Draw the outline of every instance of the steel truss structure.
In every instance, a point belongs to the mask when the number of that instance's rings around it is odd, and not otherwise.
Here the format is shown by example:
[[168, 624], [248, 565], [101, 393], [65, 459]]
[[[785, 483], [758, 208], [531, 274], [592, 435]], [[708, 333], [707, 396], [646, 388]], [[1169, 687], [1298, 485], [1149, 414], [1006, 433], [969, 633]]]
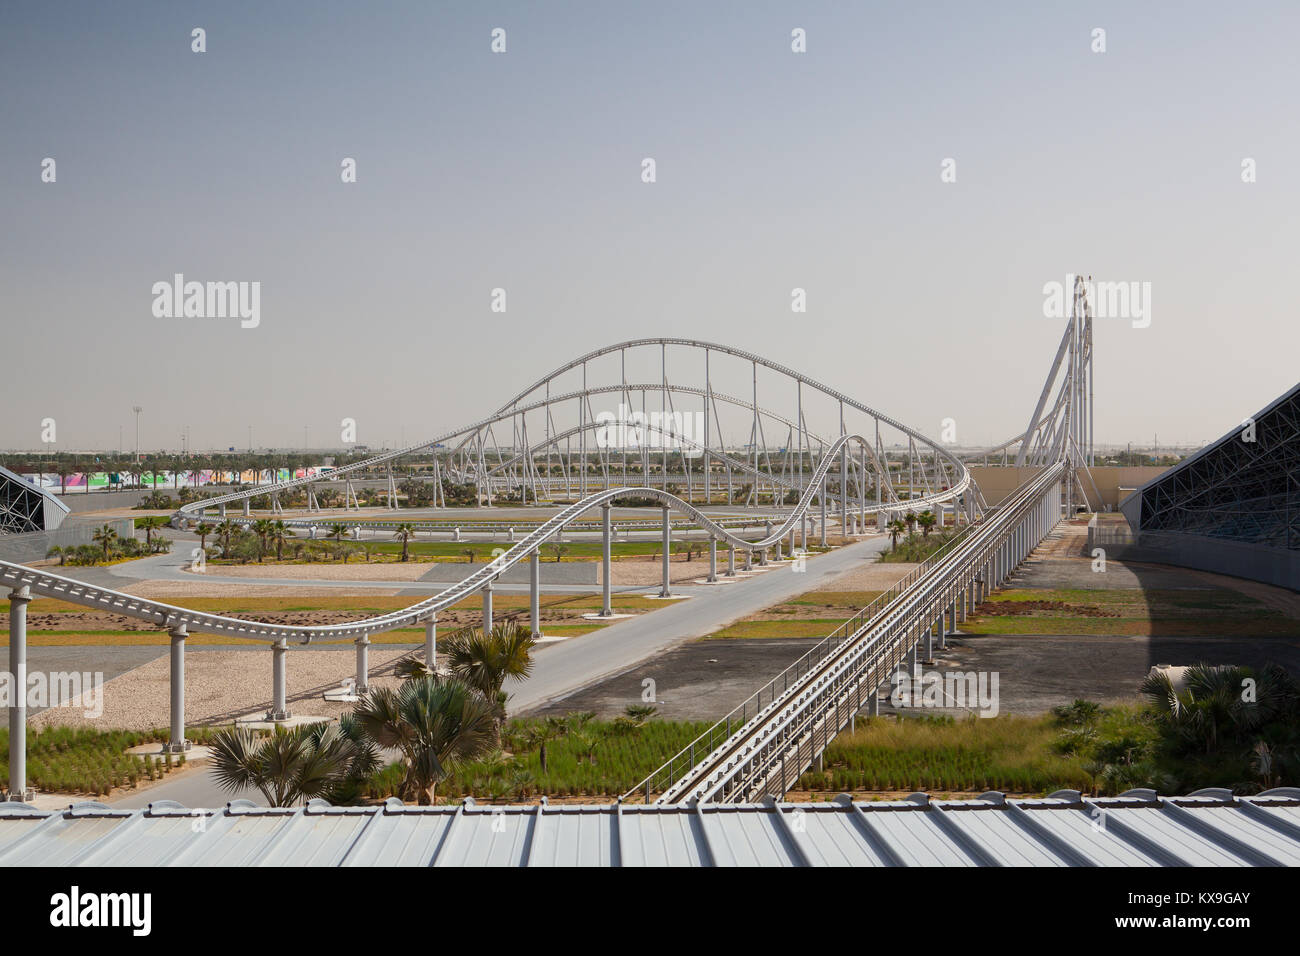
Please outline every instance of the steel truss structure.
[[[318, 510], [313, 488], [331, 482], [345, 483], [345, 502], [352, 503], [351, 479], [376, 472], [388, 478], [390, 500], [396, 505], [392, 464], [415, 455], [432, 455], [433, 502], [442, 503], [441, 478], [474, 486], [478, 500], [489, 505], [506, 494], [517, 500], [575, 500], [601, 489], [654, 486], [689, 501], [781, 509], [796, 500], [837, 437], [856, 432], [869, 438], [854, 456], [842, 447], [825, 491], [829, 500], [873, 514], [890, 506], [913, 507], [915, 498], [936, 504], [960, 497], [953, 488], [969, 482], [964, 462], [939, 443], [839, 391], [769, 359], [733, 347], [691, 339], [659, 338], [624, 341], [593, 351], [546, 374], [487, 417], [429, 440], [340, 467], [327, 476], [302, 477], [185, 504], [175, 518], [184, 523], [216, 508], [224, 518], [226, 506], [268, 494], [277, 513], [281, 494], [300, 489], [307, 491], [309, 512]], [[813, 428], [809, 420], [829, 420], [838, 426], [830, 436]], [[629, 369], [647, 372], [653, 366], [654, 380], [629, 376]], [[720, 385], [725, 381], [746, 389], [746, 396]], [[979, 505], [974, 491], [968, 510]]]
[[[1042, 467], [1059, 460], [1068, 461], [1074, 476], [1066, 485], [1067, 513], [1073, 513], [1075, 503], [1100, 507], [1101, 496], [1091, 476], [1090, 468], [1094, 463], [1094, 424], [1093, 315], [1087, 292], [1091, 278], [1076, 274], [1070, 316], [1055, 357], [1027, 427], [1024, 432], [988, 450], [987, 456], [1016, 449], [1015, 463], [1017, 467]], [[1056, 389], [1055, 397], [1051, 398], [1054, 385]]]
[[68, 511], [67, 506], [8, 469], [0, 468], [0, 534], [22, 534], [54, 530]]
[[624, 795], [624, 801], [641, 795], [647, 803], [746, 802], [784, 794], [819, 757], [838, 733], [851, 726], [861, 710], [875, 708], [878, 689], [902, 668], [915, 672], [922, 662], [931, 662], [932, 652], [990, 590], [1001, 585], [1059, 521], [1068, 465], [1058, 460], [1019, 488], [982, 522], [972, 526], [740, 706]]
[[1300, 384], [1227, 434], [1139, 489], [1121, 506], [1134, 531], [1187, 534], [1292, 551], [1300, 550]]

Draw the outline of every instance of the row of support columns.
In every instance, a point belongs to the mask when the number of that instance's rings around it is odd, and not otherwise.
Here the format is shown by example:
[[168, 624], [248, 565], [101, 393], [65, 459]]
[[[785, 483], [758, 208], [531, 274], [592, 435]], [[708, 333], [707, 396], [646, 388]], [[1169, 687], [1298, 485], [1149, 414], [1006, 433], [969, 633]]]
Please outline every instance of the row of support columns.
[[[992, 590], [1002, 585], [1046, 536], [1059, 520], [1061, 489], [1059, 484], [1035, 506], [992, 553], [987, 560], [962, 583], [955, 588], [945, 602], [940, 604], [936, 619], [920, 627], [907, 659], [913, 674], [919, 673], [921, 664], [933, 664], [933, 650], [946, 648], [946, 638], [956, 633], [958, 624], [963, 623], [978, 604], [984, 601]], [[879, 685], [866, 694], [866, 713], [871, 716], [879, 715]], [[850, 727], [856, 726], [851, 718]]]

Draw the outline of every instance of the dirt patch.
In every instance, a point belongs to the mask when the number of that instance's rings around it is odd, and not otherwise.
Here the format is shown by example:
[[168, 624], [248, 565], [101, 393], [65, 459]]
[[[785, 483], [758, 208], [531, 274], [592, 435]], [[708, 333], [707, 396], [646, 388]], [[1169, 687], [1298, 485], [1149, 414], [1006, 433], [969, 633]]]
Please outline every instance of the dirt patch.
[[975, 613], [980, 616], [1031, 616], [1044, 613], [1049, 613], [1055, 616], [1088, 617], [1122, 617], [1121, 612], [1092, 605], [1067, 603], [1062, 601], [1038, 600], [1019, 601], [984, 602], [976, 606]]

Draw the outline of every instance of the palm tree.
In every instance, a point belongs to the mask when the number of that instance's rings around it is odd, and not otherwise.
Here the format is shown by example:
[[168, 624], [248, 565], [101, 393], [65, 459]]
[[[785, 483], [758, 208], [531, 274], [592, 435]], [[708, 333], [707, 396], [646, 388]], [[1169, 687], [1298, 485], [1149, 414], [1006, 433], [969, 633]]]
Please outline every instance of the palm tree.
[[641, 727], [652, 717], [657, 713], [657, 707], [653, 705], [628, 705], [614, 723], [618, 733], [628, 733]]
[[295, 536], [294, 532], [290, 530], [283, 520], [277, 520], [272, 522], [268, 534], [268, 540], [275, 544], [277, 561], [282, 560], [282, 553], [284, 545], [288, 539]]
[[531, 653], [537, 642], [530, 631], [511, 619], [494, 626], [488, 634], [477, 628], [465, 628], [454, 633], [446, 643], [446, 661], [453, 675], [477, 691], [496, 708], [499, 721], [504, 721], [506, 696], [502, 687], [507, 680], [522, 680], [530, 674], [533, 664]]
[[899, 536], [907, 529], [903, 522], [895, 518], [888, 523], [887, 529], [891, 536], [892, 545], [893, 549], [897, 549]]
[[396, 528], [393, 537], [402, 541], [402, 547], [401, 562], [408, 562], [408, 549], [410, 539], [414, 536], [415, 532], [413, 525], [406, 523], [401, 523]]
[[534, 723], [528, 727], [526, 738], [529, 747], [537, 748], [541, 772], [546, 773], [548, 768], [547, 745], [550, 741], [565, 735], [569, 728], [565, 720], [559, 717], [551, 716], [538, 723]]
[[1184, 685], [1182, 689], [1175, 689], [1166, 671], [1153, 671], [1142, 681], [1141, 690], [1158, 708], [1159, 719], [1190, 749], [1195, 748], [1208, 755], [1216, 752], [1221, 745], [1243, 730], [1253, 729], [1258, 720], [1258, 704], [1243, 702], [1241, 690], [1243, 679], [1251, 674], [1242, 668], [1227, 665], [1217, 666], [1198, 664], [1184, 671]]
[[910, 510], [904, 514], [903, 520], [907, 528], [909, 536], [913, 534], [915, 526], [918, 520], [918, 515], [913, 511]]
[[233, 794], [247, 788], [257, 789], [272, 807], [284, 807], [316, 797], [327, 798], [344, 784], [361, 780], [373, 774], [379, 765], [378, 751], [364, 735], [361, 724], [351, 716], [345, 716], [336, 724], [319, 723], [290, 729], [278, 728], [272, 736], [261, 741], [248, 728], [219, 731], [212, 741], [212, 772], [219, 786]]
[[935, 514], [931, 510], [926, 510], [917, 517], [917, 523], [921, 526], [923, 538], [927, 537], [937, 521]]
[[151, 516], [137, 519], [137, 525], [145, 530], [146, 534], [146, 548], [152, 548], [152, 532], [163, 527], [167, 524], [167, 519], [157, 516]]
[[263, 519], [265, 518], [254, 521], [251, 527], [254, 533], [258, 536], [259, 544], [258, 560], [261, 564], [264, 555], [268, 548], [268, 543], [273, 527], [273, 523], [268, 519]]
[[103, 556], [105, 561], [109, 560], [110, 550], [119, 537], [116, 531], [110, 525], [105, 524], [93, 532], [92, 539], [95, 543], [100, 545], [103, 551]]
[[195, 528], [195, 533], [199, 535], [200, 539], [200, 548], [205, 551], [206, 547], [206, 537], [214, 532], [214, 526], [206, 522], [199, 522]]
[[561, 557], [569, 551], [568, 546], [556, 543], [552, 543], [547, 546], [555, 558], [555, 562], [559, 564]]
[[230, 539], [238, 530], [238, 525], [229, 518], [220, 522], [216, 529], [217, 534], [222, 538], [223, 555], [228, 555], [230, 546]]
[[424, 658], [413, 653], [400, 658], [394, 665], [394, 673], [403, 680], [412, 680], [435, 676], [436, 672], [432, 669]]
[[497, 735], [493, 706], [463, 681], [424, 677], [404, 682], [398, 689], [377, 688], [368, 693], [353, 713], [365, 736], [378, 747], [401, 750], [407, 771], [398, 795], [403, 799], [417, 798], [420, 805], [432, 805], [436, 796], [436, 786], [460, 763], [474, 760], [495, 748]]

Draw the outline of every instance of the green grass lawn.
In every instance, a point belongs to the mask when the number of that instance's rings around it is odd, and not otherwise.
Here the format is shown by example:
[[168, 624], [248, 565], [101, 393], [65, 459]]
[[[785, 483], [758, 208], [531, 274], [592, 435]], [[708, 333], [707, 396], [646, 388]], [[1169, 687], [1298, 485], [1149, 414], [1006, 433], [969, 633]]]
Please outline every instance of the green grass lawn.
[[[1015, 793], [1045, 794], [1061, 788], [1088, 789], [1091, 780], [1078, 757], [1062, 754], [1057, 745], [1061, 731], [1050, 716], [1027, 718], [1003, 715], [992, 719], [861, 718], [856, 733], [840, 735], [827, 752], [824, 772], [806, 772], [795, 785], [795, 791], [885, 791], [978, 792], [992, 788]], [[620, 730], [615, 722], [590, 720], [584, 734], [562, 736], [548, 744], [548, 771], [541, 770], [539, 753], [526, 744], [526, 729], [537, 721], [513, 721], [504, 740], [509, 754], [463, 766], [438, 789], [441, 797], [510, 801], [536, 796], [613, 798], [627, 791], [707, 728], [707, 723], [651, 721], [637, 730]]]
[[764, 639], [824, 637], [832, 632], [878, 596], [880, 591], [855, 590], [851, 591], [810, 591], [764, 610], [707, 635], [703, 640], [747, 638]]
[[[28, 729], [27, 738], [27, 783], [37, 790], [78, 793], [100, 796], [108, 794], [112, 788], [130, 786], [160, 779], [168, 772], [184, 763], [180, 757], [148, 759], [125, 753], [130, 748], [150, 742], [162, 742], [169, 739], [169, 732], [161, 729], [144, 732], [100, 731], [83, 728], [58, 727], [41, 730]], [[186, 737], [197, 744], [206, 743], [216, 731], [212, 728], [187, 729]], [[0, 728], [0, 750], [8, 752], [9, 730]], [[0, 779], [8, 786], [8, 763], [0, 768]]]
[[1061, 755], [1053, 749], [1059, 732], [1049, 717], [1029, 718], [1006, 715], [988, 719], [878, 718], [859, 721], [856, 732], [841, 734], [826, 751], [823, 772], [810, 771], [802, 775], [795, 787], [806, 790], [846, 792], [858, 790], [957, 791], [971, 792], [994, 789], [1018, 793], [1045, 793], [1064, 788], [1087, 789], [1091, 781], [1078, 758]]

